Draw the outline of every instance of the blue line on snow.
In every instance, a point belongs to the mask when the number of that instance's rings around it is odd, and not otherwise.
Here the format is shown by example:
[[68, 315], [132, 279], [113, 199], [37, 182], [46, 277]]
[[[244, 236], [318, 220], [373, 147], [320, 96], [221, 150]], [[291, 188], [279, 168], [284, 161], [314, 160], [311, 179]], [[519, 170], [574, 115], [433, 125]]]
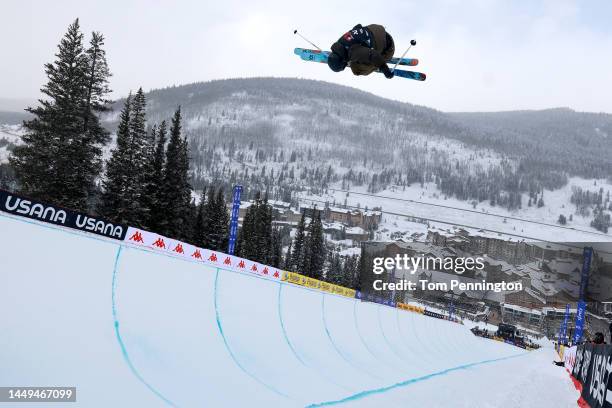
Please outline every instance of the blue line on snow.
[[365, 341], [365, 340], [361, 334], [358, 323], [356, 310], [357, 306], [357, 302], [354, 303], [353, 311], [354, 323], [355, 323], [356, 331], [360, 340], [369, 353], [373, 356], [375, 360], [380, 361], [381, 361], [370, 348]]
[[350, 396], [337, 400], [310, 404], [305, 408], [311, 408], [336, 405], [348, 402], [359, 400], [372, 395], [384, 393], [391, 390], [428, 380], [435, 377], [446, 375], [454, 371], [471, 368], [477, 366], [500, 361], [523, 356], [530, 352], [494, 359], [480, 361], [480, 362], [471, 363], [454, 367], [419, 377], [407, 380], [388, 386], [370, 390], [366, 390]]
[[282, 316], [281, 290], [284, 284], [283, 282], [279, 282], [278, 307], [279, 318], [282, 331], [286, 341], [295, 356], [303, 365], [312, 369], [316, 371], [320, 376], [328, 381], [333, 384], [349, 392], [353, 392], [354, 391], [342, 385], [337, 382], [323, 370], [310, 365], [304, 362], [302, 358], [300, 358], [298, 354], [289, 339], [288, 334], [286, 330]]
[[322, 293], [322, 306], [321, 304], [322, 312], [322, 318], [325, 332], [328, 338], [334, 349], [342, 358], [345, 361], [351, 366], [359, 371], [363, 371], [366, 374], [373, 378], [380, 379], [380, 378], [362, 369], [361, 369], [350, 360], [344, 354], [336, 344], [333, 339], [329, 331], [326, 320], [325, 315], [325, 293]]
[[244, 368], [238, 360], [232, 351], [223, 330], [220, 315], [218, 304], [218, 289], [219, 271], [218, 267], [215, 275], [214, 292], [214, 304], [216, 320], [217, 326], [225, 346], [230, 356], [234, 362], [243, 372], [254, 380], [268, 389], [273, 392], [283, 397], [289, 398], [289, 396], [279, 391], [273, 387], [267, 384]]
[[281, 299], [281, 295], [283, 284], [279, 282], [278, 299], [278, 311], [280, 324], [283, 335], [287, 344], [294, 355], [301, 364], [305, 366], [308, 366], [301, 358], [295, 349], [290, 341], [285, 327], [284, 322], [282, 315]]
[[406, 363], [409, 363], [401, 354], [397, 352], [393, 345], [391, 344], [386, 335], [383, 327], [381, 318], [380, 314], [381, 306], [379, 305], [377, 309], [377, 317], [379, 325], [380, 331], [382, 335], [385, 342], [389, 348], [398, 358]]
[[117, 314], [116, 297], [116, 290], [119, 260], [122, 252], [122, 246], [119, 245], [116, 256], [113, 270], [112, 281], [112, 293], [111, 297], [112, 301], [112, 313], [113, 317], [115, 334], [121, 350], [123, 358], [132, 372], [138, 380], [142, 383], [152, 392], [167, 404], [173, 407], [177, 407], [174, 403], [168, 399], [145, 380], [137, 370], [131, 361], [126, 347], [122, 339], [119, 329], [119, 323]]

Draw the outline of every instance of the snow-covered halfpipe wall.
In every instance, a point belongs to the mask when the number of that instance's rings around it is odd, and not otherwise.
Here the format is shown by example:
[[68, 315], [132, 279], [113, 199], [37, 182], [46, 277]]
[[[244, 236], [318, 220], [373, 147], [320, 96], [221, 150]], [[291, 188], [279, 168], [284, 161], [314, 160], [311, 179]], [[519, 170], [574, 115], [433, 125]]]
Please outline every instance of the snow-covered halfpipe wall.
[[[76, 386], [78, 407], [145, 407], [166, 406], [191, 407], [382, 406], [457, 406], [457, 391], [440, 393], [441, 379], [460, 373], [478, 373], [479, 367], [501, 365], [530, 358], [524, 350], [473, 336], [467, 328], [454, 323], [348, 297], [301, 287], [281, 280], [282, 272], [251, 262], [240, 266], [241, 259], [215, 255], [175, 242], [164, 242], [164, 248], [151, 246], [156, 237], [131, 229], [122, 234], [126, 241], [70, 229], [0, 212], [0, 386]], [[506, 372], [497, 370], [498, 376], [484, 375], [496, 381]], [[177, 244], [181, 244], [181, 253], [175, 253]]]

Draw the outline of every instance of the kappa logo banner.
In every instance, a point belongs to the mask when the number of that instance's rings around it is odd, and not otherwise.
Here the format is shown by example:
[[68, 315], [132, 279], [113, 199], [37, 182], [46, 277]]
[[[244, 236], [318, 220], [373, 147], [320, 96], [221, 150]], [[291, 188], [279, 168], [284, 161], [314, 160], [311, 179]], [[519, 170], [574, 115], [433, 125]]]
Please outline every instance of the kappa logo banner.
[[132, 227], [129, 227], [125, 236], [125, 242], [157, 251], [160, 251], [170, 255], [180, 257], [184, 259], [201, 263], [214, 267], [242, 272], [246, 272], [275, 280], [281, 280], [281, 271], [275, 268], [242, 258], [216, 251], [196, 247], [190, 244], [175, 240], [155, 233]]
[[95, 234], [119, 240], [123, 240], [126, 234], [127, 227], [119, 224], [114, 224], [105, 220], [70, 210], [33, 200], [20, 195], [3, 190], [0, 190], [0, 211], [44, 222], [62, 226]]
[[571, 371], [574, 378], [582, 384], [582, 389], [581, 398], [588, 403], [591, 408], [612, 408], [612, 345], [600, 345], [586, 344], [577, 347], [574, 364]]

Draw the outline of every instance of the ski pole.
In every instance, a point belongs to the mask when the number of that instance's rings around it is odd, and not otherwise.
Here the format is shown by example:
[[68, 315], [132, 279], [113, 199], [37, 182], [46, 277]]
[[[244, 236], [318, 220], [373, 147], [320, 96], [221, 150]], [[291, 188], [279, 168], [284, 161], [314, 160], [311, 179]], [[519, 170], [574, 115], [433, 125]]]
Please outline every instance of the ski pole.
[[320, 51], [321, 51], [321, 48], [320, 48], [316, 45], [300, 34], [297, 30], [294, 30], [294, 34], [297, 34], [299, 36], [307, 42], [316, 48]]
[[405, 56], [411, 48], [411, 47], [416, 45], [416, 39], [415, 41], [414, 39], [410, 41], [410, 45], [402, 55], [397, 61], [392, 70], [392, 72], [395, 71], [396, 68], [399, 63]]

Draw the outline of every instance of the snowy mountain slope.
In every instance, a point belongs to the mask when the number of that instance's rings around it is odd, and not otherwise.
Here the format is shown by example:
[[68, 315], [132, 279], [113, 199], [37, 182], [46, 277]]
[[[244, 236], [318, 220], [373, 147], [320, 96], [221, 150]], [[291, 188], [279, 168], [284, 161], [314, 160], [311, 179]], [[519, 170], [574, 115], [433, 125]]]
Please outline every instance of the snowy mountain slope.
[[[5, 370], [0, 370], [0, 383], [72, 385], [77, 387], [77, 406], [100, 407], [213, 406], [217, 407], [378, 406], [507, 406], [528, 407], [535, 400], [551, 407], [571, 406], [578, 397], [564, 371], [550, 364], [554, 354], [549, 348], [530, 353], [508, 345], [473, 336], [466, 327], [454, 323], [228, 271], [132, 247], [113, 241], [0, 214], [0, 256], [4, 260], [0, 275], [5, 284], [0, 287], [0, 308], [11, 311], [0, 322], [3, 339], [0, 355]], [[529, 385], [522, 373], [529, 373]]]
[[23, 133], [23, 130], [20, 124], [6, 124], [0, 122], [0, 163], [7, 162], [10, 151], [13, 147], [21, 142], [21, 137]]
[[[271, 198], [287, 201], [310, 194], [321, 198], [330, 187], [437, 203], [555, 224], [562, 214], [567, 218], [573, 215], [567, 226], [595, 231], [590, 225], [593, 218], [593, 205], [577, 214], [570, 201], [572, 185], [580, 185], [589, 190], [611, 190], [605, 178], [612, 174], [611, 138], [606, 137], [612, 125], [612, 115], [579, 113], [564, 109], [505, 113], [449, 114], [424, 107], [389, 100], [351, 88], [318, 81], [281, 78], [254, 78], [212, 81], [154, 90], [147, 93], [148, 125], [169, 119], [178, 105], [182, 107], [184, 130], [190, 141], [194, 186], [198, 191], [212, 181], [224, 183], [227, 192], [235, 182], [248, 186], [243, 196], [250, 199], [257, 190], [268, 191]], [[441, 214], [443, 221], [464, 222], [464, 212], [418, 206], [400, 207], [394, 204], [390, 207], [417, 217], [435, 218]], [[522, 224], [475, 215], [478, 225], [510, 233], [530, 236]], [[122, 104], [121, 99], [104, 119], [109, 130], [114, 132]], [[572, 230], [564, 230], [562, 240], [593, 239], [592, 234], [572, 234]], [[544, 239], [555, 237], [558, 229], [545, 227], [542, 235], [537, 226], [531, 226]], [[8, 156], [7, 147], [0, 146], [0, 163]], [[395, 220], [386, 227], [392, 234], [399, 221]], [[327, 195], [341, 204], [345, 199], [339, 195]], [[537, 207], [534, 202], [543, 195], [544, 207]], [[350, 202], [366, 205], [361, 198]], [[105, 158], [110, 154], [110, 144], [105, 150]], [[590, 186], [596, 177], [598, 186]]]
[[[427, 230], [425, 225], [411, 222], [410, 217], [438, 220], [442, 222], [431, 221], [428, 225], [446, 230], [451, 228], [452, 224], [464, 226], [468, 225], [476, 228], [465, 228], [473, 234], [521, 241], [527, 237], [526, 241], [540, 240], [554, 242], [612, 242], [612, 231], [606, 234], [596, 230], [589, 225], [591, 218], [577, 215], [575, 206], [570, 201], [573, 187], [580, 187], [584, 189], [612, 191], [612, 184], [604, 180], [587, 180], [575, 177], [570, 179], [567, 185], [560, 189], [544, 191], [546, 205], [540, 208], [534, 205], [511, 211], [497, 206], [491, 206], [489, 202], [481, 202], [474, 207], [472, 203], [445, 196], [431, 183], [427, 183], [422, 186], [415, 184], [405, 188], [392, 186], [371, 196], [364, 188], [353, 188], [351, 194], [330, 189], [324, 194], [310, 194], [306, 192], [300, 195], [301, 200], [306, 203], [311, 202], [320, 206], [327, 202], [362, 208], [382, 207], [387, 213], [383, 213], [383, 219], [376, 236], [376, 240], [387, 240], [397, 238], [399, 232], [408, 240], [412, 233], [426, 234]], [[573, 217], [564, 227], [557, 222], [560, 214]], [[483, 231], [481, 229], [500, 231], [500, 234]]]

